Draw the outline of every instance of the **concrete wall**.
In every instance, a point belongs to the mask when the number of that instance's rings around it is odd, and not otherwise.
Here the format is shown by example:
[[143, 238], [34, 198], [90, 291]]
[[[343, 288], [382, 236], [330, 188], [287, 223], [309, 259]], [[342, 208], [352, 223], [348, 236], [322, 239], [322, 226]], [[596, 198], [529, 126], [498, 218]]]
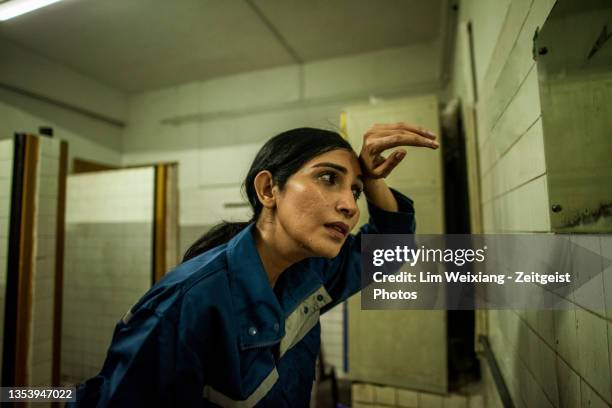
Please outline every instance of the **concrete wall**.
[[[0, 64], [0, 139], [11, 138], [15, 132], [25, 132], [37, 134], [39, 126], [50, 126], [54, 128], [55, 137], [69, 141], [70, 164], [74, 157], [116, 165], [120, 164], [122, 127], [104, 120], [100, 120], [61, 106], [66, 104], [118, 122], [125, 120], [127, 101], [126, 95], [56, 63], [27, 51], [0, 37], [0, 50], [2, 54], [2, 64]], [[17, 89], [33, 93], [39, 97], [33, 97], [14, 90]]]
[[[121, 164], [120, 140], [121, 136], [121, 129], [81, 117], [77, 114], [67, 112], [59, 108], [20, 96], [12, 94], [11, 98], [19, 99], [28, 104], [35, 105], [45, 110], [49, 115], [43, 113], [37, 109], [30, 109], [0, 100], [0, 139], [11, 139], [15, 132], [23, 132], [37, 134], [40, 126], [51, 126], [54, 130], [54, 138], [65, 140], [69, 143], [69, 168], [71, 168], [72, 159], [76, 157], [82, 159], [116, 165]], [[77, 126], [72, 126], [61, 119], [68, 116], [70, 122]], [[9, 93], [0, 89], [0, 97]], [[100, 138], [91, 138], [92, 134], [98, 134]]]
[[2, 63], [0, 67], [0, 87], [10, 86], [81, 108], [100, 115], [120, 121], [125, 120], [127, 99], [124, 93], [77, 72], [68, 67], [31, 52], [13, 43], [5, 38], [0, 38], [0, 50], [2, 57]]
[[[476, 102], [481, 193], [484, 232], [507, 232], [550, 233], [548, 190], [537, 71], [532, 55], [532, 41], [536, 28], [541, 27], [554, 4], [555, 0], [507, 0], [496, 2], [464, 0], [460, 4], [452, 93], [469, 105], [474, 103], [467, 35], [463, 30], [471, 20], [474, 36], [474, 56], [478, 98]], [[566, 301], [574, 303], [569, 311], [528, 311], [520, 310], [492, 311], [488, 313], [489, 335], [495, 355], [516, 405], [527, 407], [607, 406], [612, 403], [611, 359], [612, 337], [612, 282], [605, 281], [602, 273], [595, 284], [601, 287], [599, 309], [585, 309], [574, 298]], [[591, 239], [582, 237], [572, 238], [575, 243], [601, 254], [612, 254], [612, 239], [603, 236]], [[501, 406], [492, 386], [490, 375], [485, 375], [488, 406]]]

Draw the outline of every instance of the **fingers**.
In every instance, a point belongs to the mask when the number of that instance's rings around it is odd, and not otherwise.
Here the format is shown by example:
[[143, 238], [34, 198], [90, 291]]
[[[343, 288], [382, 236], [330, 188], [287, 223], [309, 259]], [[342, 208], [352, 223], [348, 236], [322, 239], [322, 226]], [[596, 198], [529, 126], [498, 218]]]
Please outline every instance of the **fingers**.
[[385, 150], [401, 146], [410, 146], [427, 147], [432, 149], [436, 149], [441, 145], [436, 141], [437, 137], [433, 133], [421, 127], [402, 122], [387, 124], [375, 124], [365, 133], [361, 152], [359, 157], [364, 173], [371, 177], [377, 178], [386, 177], [399, 163], [406, 156], [406, 150], [400, 149], [391, 154], [386, 159], [381, 155]]
[[384, 178], [402, 161], [406, 154], [405, 150], [401, 149], [396, 151], [389, 155], [385, 161], [379, 166], [374, 169], [374, 173], [376, 176]]
[[427, 147], [433, 149], [437, 149], [440, 144], [436, 141], [411, 132], [397, 132], [397, 131], [389, 135], [371, 140], [369, 146], [371, 154], [378, 154], [387, 149], [400, 146], [418, 146]]
[[373, 159], [372, 162], [372, 166], [375, 168], [381, 165], [386, 160], [384, 157], [380, 155], [376, 155]]
[[392, 133], [399, 130], [402, 131], [406, 131], [418, 134], [429, 139], [434, 140], [438, 137], [432, 132], [419, 126], [412, 125], [404, 122], [397, 122], [399, 123], [383, 124], [376, 124], [366, 133], [381, 134], [388, 132]]

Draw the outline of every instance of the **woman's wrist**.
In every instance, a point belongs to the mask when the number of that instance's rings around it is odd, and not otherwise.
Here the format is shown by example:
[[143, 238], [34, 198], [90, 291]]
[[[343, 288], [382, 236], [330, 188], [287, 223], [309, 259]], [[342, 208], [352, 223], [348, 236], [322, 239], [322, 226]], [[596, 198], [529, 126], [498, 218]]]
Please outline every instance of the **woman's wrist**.
[[385, 211], [396, 212], [398, 211], [398, 204], [393, 194], [387, 185], [383, 178], [376, 178], [366, 177], [364, 180], [364, 193], [368, 202]]

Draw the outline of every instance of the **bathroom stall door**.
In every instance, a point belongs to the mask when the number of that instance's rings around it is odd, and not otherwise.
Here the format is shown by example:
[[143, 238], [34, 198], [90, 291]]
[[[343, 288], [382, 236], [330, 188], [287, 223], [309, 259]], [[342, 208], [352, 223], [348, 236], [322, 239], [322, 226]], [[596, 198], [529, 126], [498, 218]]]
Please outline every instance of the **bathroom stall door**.
[[[446, 392], [448, 387], [447, 362], [447, 324], [445, 311], [362, 311], [359, 294], [349, 300], [349, 335], [348, 340], [349, 376], [354, 380], [436, 392]], [[387, 184], [413, 199], [416, 213], [417, 234], [440, 234], [444, 232], [444, 223], [442, 161], [442, 147], [437, 150], [407, 147], [407, 156], [386, 180]], [[356, 106], [345, 109], [346, 128], [350, 142], [357, 151], [361, 150], [363, 134], [375, 123], [405, 122], [421, 126], [439, 135], [440, 133], [438, 102], [434, 95], [402, 99], [372, 105]], [[360, 225], [367, 222], [369, 215], [364, 200], [360, 201], [361, 214]]]
[[0, 325], [2, 386], [44, 386], [59, 385], [59, 364], [63, 245], [64, 215], [64, 193], [67, 162], [67, 144], [53, 139], [26, 134], [17, 134], [14, 138], [0, 142], [0, 250]]

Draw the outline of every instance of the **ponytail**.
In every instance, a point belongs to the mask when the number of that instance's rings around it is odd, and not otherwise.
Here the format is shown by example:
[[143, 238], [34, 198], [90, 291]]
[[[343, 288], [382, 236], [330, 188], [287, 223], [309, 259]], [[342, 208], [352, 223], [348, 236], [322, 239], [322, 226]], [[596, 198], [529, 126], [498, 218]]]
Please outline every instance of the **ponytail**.
[[215, 226], [201, 237], [194, 243], [189, 248], [185, 253], [182, 260], [184, 262], [215, 247], [223, 244], [227, 242], [245, 228], [246, 228], [249, 222], [231, 222], [223, 221], [223, 222]]

